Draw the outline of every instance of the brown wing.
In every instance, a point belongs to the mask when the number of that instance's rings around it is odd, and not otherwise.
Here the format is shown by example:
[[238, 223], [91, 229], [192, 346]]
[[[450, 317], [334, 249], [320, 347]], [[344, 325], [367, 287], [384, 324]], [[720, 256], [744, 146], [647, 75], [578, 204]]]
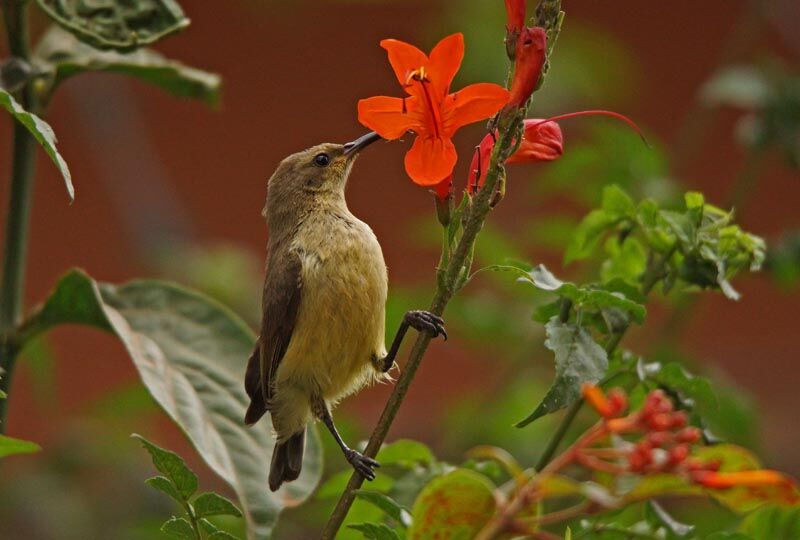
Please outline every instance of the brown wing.
[[263, 307], [263, 316], [260, 334], [253, 352], [249, 360], [245, 377], [245, 388], [251, 400], [245, 419], [246, 424], [251, 425], [263, 416], [268, 409], [273, 390], [272, 383], [275, 374], [288, 346], [294, 329], [301, 296], [301, 263], [296, 254], [284, 252], [279, 261], [271, 260], [268, 268], [264, 286]]

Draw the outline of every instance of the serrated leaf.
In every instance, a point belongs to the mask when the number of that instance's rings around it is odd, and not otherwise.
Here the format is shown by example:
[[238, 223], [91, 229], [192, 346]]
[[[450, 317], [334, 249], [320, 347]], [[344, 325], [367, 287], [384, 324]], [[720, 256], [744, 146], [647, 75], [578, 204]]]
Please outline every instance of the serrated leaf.
[[35, 453], [40, 451], [41, 447], [35, 443], [2, 435], [0, 435], [0, 458], [1, 458], [13, 455]]
[[252, 429], [245, 427], [242, 420], [249, 401], [241, 380], [256, 337], [240, 319], [218, 303], [200, 294], [175, 285], [157, 281], [138, 281], [119, 286], [97, 283], [80, 271], [72, 271], [62, 278], [48, 301], [35, 312], [28, 325], [31, 337], [58, 324], [73, 323], [89, 324], [112, 332], [121, 339], [148, 390], [169, 415], [186, 433], [207, 464], [234, 488], [252, 538], [268, 539], [282, 507], [299, 505], [314, 490], [321, 473], [321, 452], [316, 428], [309, 426], [303, 470], [299, 479], [273, 494], [267, 487], [268, 459], [275, 443], [268, 419]]
[[163, 476], [157, 476], [148, 479], [144, 482], [148, 485], [166, 494], [176, 501], [181, 503], [187, 500], [178, 491], [171, 481], [167, 478]]
[[412, 509], [413, 523], [408, 532], [408, 540], [424, 540], [434, 538], [447, 538], [455, 540], [467, 540], [473, 538], [494, 515], [496, 508], [493, 486], [487, 478], [473, 471], [457, 468], [455, 471], [434, 479], [425, 487], [417, 498]]
[[361, 523], [348, 525], [348, 528], [361, 532], [366, 540], [401, 540], [400, 535], [385, 524], [375, 523]]
[[185, 501], [194, 494], [198, 486], [198, 481], [197, 477], [186, 465], [183, 459], [175, 453], [157, 446], [138, 434], [133, 434], [132, 437], [138, 439], [151, 455], [153, 463], [156, 469], [169, 479], [173, 484], [177, 491]]
[[515, 427], [523, 427], [541, 417], [569, 406], [580, 399], [581, 385], [586, 382], [596, 383], [604, 376], [608, 367], [608, 359], [606, 351], [596, 343], [588, 331], [571, 323], [564, 323], [555, 318], [546, 324], [546, 335], [545, 346], [555, 353], [556, 375], [555, 380], [542, 401], [528, 417], [517, 423]]
[[221, 79], [218, 75], [183, 65], [179, 62], [168, 59], [156, 51], [149, 49], [141, 49], [125, 55], [114, 51], [101, 51], [80, 42], [71, 34], [54, 25], [44, 36], [37, 47], [36, 56], [39, 63], [51, 66], [55, 76], [54, 84], [58, 84], [70, 77], [86, 71], [98, 71], [125, 74], [166, 90], [175, 96], [198, 99], [210, 105], [217, 105], [220, 96]]
[[178, 3], [173, 0], [135, 0], [124, 2], [105, 0], [89, 3], [82, 0], [37, 0], [38, 4], [53, 20], [82, 41], [98, 49], [112, 49], [122, 52], [128, 52], [157, 41], [164, 37], [188, 26], [189, 22]]
[[406, 528], [411, 525], [411, 516], [408, 510], [385, 494], [369, 490], [359, 489], [354, 492], [358, 498], [368, 502], [382, 511], [401, 525]]
[[189, 521], [184, 518], [173, 517], [162, 525], [161, 530], [163, 532], [171, 537], [183, 540], [196, 540], [198, 536], [193, 529]]
[[70, 202], [74, 201], [74, 189], [69, 169], [67, 164], [56, 148], [57, 139], [53, 130], [48, 123], [37, 116], [25, 110], [7, 91], [0, 87], [0, 105], [4, 108], [20, 123], [29, 131], [57, 167], [62, 176], [66, 187]]
[[226, 498], [218, 494], [211, 492], [207, 492], [199, 495], [194, 500], [192, 504], [198, 517], [205, 517], [223, 515], [228, 515], [237, 517], [241, 517], [241, 511], [230, 501]]

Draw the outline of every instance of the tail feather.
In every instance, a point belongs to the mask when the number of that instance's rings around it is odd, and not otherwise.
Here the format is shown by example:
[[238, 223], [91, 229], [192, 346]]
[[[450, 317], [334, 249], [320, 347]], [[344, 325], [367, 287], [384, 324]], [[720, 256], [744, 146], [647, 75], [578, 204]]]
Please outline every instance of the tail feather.
[[271, 491], [275, 491], [281, 486], [283, 482], [291, 482], [299, 477], [302, 467], [305, 442], [305, 429], [293, 435], [283, 443], [277, 443], [274, 448], [271, 462], [269, 478], [269, 486]]

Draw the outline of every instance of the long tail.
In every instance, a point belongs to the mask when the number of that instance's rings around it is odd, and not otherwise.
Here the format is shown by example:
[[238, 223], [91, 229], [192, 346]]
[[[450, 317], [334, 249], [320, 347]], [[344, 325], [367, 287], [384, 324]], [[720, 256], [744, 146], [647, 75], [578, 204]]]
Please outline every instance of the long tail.
[[290, 482], [297, 479], [301, 471], [304, 452], [305, 440], [305, 429], [303, 431], [296, 433], [283, 443], [277, 443], [274, 448], [271, 462], [269, 478], [269, 486], [271, 491], [275, 491], [281, 486], [283, 482]]

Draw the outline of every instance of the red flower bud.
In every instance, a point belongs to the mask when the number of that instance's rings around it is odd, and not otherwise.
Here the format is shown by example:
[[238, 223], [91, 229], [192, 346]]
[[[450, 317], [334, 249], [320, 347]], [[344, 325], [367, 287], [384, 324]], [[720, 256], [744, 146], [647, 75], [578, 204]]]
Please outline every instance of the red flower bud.
[[672, 441], [673, 438], [671, 433], [663, 431], [659, 431], [657, 432], [651, 432], [646, 435], [646, 439], [652, 446], [656, 448], [660, 448]]
[[699, 428], [693, 427], [687, 427], [678, 432], [675, 437], [678, 442], [685, 443], [693, 444], [701, 440], [702, 434]]
[[515, 50], [515, 65], [511, 88], [511, 97], [506, 108], [519, 108], [525, 104], [537, 86], [546, 57], [546, 35], [544, 29], [539, 27], [523, 28], [517, 40]]
[[682, 428], [686, 426], [688, 422], [688, 414], [684, 411], [677, 411], [671, 414], [671, 429], [678, 429]]
[[647, 417], [645, 421], [648, 428], [654, 431], [666, 431], [671, 428], [673, 423], [672, 416], [666, 413], [658, 413]]
[[690, 453], [690, 448], [688, 444], [681, 444], [673, 447], [668, 451], [668, 465], [673, 467], [680, 464], [686, 460]]
[[505, 0], [505, 4], [507, 17], [507, 30], [511, 31], [512, 30], [521, 31], [525, 24], [525, 20], [526, 4], [525, 0]]

